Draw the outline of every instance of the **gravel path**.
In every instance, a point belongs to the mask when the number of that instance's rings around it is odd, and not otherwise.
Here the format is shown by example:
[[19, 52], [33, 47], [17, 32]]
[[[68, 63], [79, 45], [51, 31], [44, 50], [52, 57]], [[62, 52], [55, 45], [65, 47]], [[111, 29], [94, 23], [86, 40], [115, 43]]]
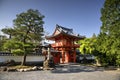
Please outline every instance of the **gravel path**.
[[0, 80], [120, 80], [120, 71], [105, 71], [101, 69], [97, 69], [92, 67], [75, 65], [69, 66], [71, 65], [63, 67], [58, 67], [54, 70], [48, 71], [38, 71], [22, 72], [1, 72], [0, 75]]

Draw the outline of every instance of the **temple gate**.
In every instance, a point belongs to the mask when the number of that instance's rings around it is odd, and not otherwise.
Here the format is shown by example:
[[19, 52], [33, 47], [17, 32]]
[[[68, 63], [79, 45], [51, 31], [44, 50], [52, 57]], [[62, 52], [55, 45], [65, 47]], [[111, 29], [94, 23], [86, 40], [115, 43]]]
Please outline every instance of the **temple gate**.
[[56, 25], [56, 28], [54, 32], [51, 36], [46, 36], [47, 41], [48, 40], [52, 40], [56, 42], [53, 44], [51, 44], [51, 47], [55, 50], [59, 52], [55, 53], [51, 53], [53, 56], [54, 61], [55, 65], [57, 63], [63, 63], [76, 62], [76, 48], [79, 48], [80, 46], [81, 45], [74, 43], [77, 41], [86, 38], [83, 36], [76, 35], [73, 33], [73, 29], [66, 28], [58, 25]]

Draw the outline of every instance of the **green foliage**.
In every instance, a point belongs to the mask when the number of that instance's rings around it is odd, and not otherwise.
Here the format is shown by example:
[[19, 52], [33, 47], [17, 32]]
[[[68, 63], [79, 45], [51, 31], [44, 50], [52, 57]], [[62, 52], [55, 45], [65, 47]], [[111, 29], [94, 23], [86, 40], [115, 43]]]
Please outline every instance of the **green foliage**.
[[25, 49], [26, 47], [26, 53], [29, 54], [33, 52], [35, 50], [33, 50], [35, 47], [36, 46], [32, 43], [27, 43], [23, 45], [24, 47]]
[[116, 62], [117, 65], [120, 66], [120, 53], [117, 57]]
[[44, 16], [37, 10], [30, 9], [25, 12], [21, 13], [17, 15], [16, 19], [13, 20], [14, 24], [14, 27], [12, 28], [6, 28], [2, 29], [2, 32], [5, 34], [9, 35], [9, 39], [11, 39], [7, 41], [4, 45], [4, 49], [9, 50], [9, 51], [19, 55], [24, 55], [24, 57], [22, 65], [24, 65], [26, 60], [26, 56], [27, 54], [32, 52], [34, 47], [35, 47], [35, 44], [39, 45], [40, 41], [42, 40], [43, 32], [44, 32], [43, 25], [44, 24], [43, 20]]
[[82, 54], [93, 54], [96, 50], [95, 44], [96, 42], [96, 38], [87, 38], [83, 40], [80, 40], [78, 43], [80, 44], [80, 48], [79, 49]]
[[[16, 55], [22, 55], [26, 52], [28, 54], [33, 52], [33, 48], [35, 47], [33, 43], [26, 43], [24, 44], [23, 42], [17, 41], [15, 39], [11, 39], [9, 40], [5, 43], [3, 47], [5, 51], [6, 50], [9, 51]], [[26, 51], [23, 49], [26, 48]]]
[[3, 51], [3, 46], [6, 41], [7, 41], [7, 37], [2, 35], [0, 35], [0, 51]]
[[44, 32], [43, 26], [44, 22], [43, 21], [44, 16], [37, 10], [34, 10], [30, 9], [26, 12], [24, 12], [22, 13], [17, 15], [17, 17], [14, 21], [14, 25], [15, 25], [14, 29], [17, 30], [17, 34], [16, 37], [23, 42], [30, 41], [36, 41], [34, 42], [38, 41], [38, 42], [42, 40], [41, 36], [43, 35], [43, 30]]
[[24, 53], [24, 51], [20, 49], [16, 49], [11, 51], [14, 55], [23, 55]]
[[3, 48], [6, 50], [12, 50], [10, 49], [14, 47], [13, 46], [14, 42], [12, 40], [8, 40], [4, 45]]
[[12, 36], [13, 35], [15, 34], [15, 30], [11, 28], [3, 28], [1, 31], [5, 34], [9, 35], [10, 40]]
[[106, 0], [104, 4], [104, 6], [101, 10], [101, 14], [102, 14], [101, 18], [102, 24], [100, 34], [98, 35], [97, 42], [96, 41], [97, 50], [101, 53], [103, 54], [101, 55], [105, 55], [104, 59], [105, 59], [104, 61], [108, 64], [117, 65], [120, 63], [119, 61], [120, 57], [118, 57], [120, 54], [120, 35], [119, 37], [120, 33], [120, 1], [118, 0]]
[[15, 40], [13, 39], [9, 39], [11, 40], [7, 40], [6, 43], [5, 42], [3, 46], [4, 50], [6, 50], [11, 52], [11, 50], [19, 49], [23, 49], [24, 47], [23, 48], [23, 43]]

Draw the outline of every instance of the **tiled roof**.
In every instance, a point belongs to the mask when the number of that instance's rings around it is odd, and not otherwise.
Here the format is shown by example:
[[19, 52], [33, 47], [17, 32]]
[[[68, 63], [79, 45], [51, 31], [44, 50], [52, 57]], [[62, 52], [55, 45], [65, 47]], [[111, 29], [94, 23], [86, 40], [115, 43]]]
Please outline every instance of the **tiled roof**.
[[56, 27], [60, 32], [64, 32], [64, 33], [73, 35], [73, 29], [66, 28], [61, 26], [57, 24]]
[[53, 35], [49, 36], [46, 36], [46, 39], [53, 40], [55, 40], [53, 39], [61, 35], [68, 36], [69, 38], [73, 38], [77, 40], [82, 39], [84, 39], [86, 37], [84, 36], [77, 35], [73, 33], [73, 29], [68, 29], [70, 28], [63, 27], [57, 24], [56, 27], [55, 31], [54, 31]]

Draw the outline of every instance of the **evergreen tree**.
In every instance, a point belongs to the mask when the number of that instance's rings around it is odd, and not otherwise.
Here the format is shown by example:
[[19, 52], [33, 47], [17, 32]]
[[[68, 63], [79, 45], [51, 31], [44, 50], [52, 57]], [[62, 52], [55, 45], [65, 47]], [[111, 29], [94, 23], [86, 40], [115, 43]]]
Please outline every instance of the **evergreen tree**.
[[[42, 37], [43, 33], [42, 35], [43, 31], [43, 24], [44, 24], [43, 20], [44, 16], [37, 10], [34, 10], [30, 9], [26, 12], [24, 12], [18, 15], [17, 16], [17, 17], [14, 21], [15, 28], [14, 26], [14, 28], [17, 32], [16, 38], [22, 42], [23, 42], [24, 45], [30, 42], [40, 42], [42, 39], [41, 35]], [[29, 46], [24, 46], [24, 55], [22, 63], [23, 66], [25, 64], [27, 52], [27, 47]]]
[[15, 35], [14, 31], [15, 33], [14, 29], [10, 28], [6, 28], [8, 27], [4, 28], [1, 30], [3, 33], [8, 35], [9, 37], [9, 39], [11, 39], [13, 35], [14, 33]]
[[99, 52], [103, 53], [104, 56], [105, 54], [105, 60], [104, 60], [107, 64], [116, 65], [120, 65], [120, 56], [119, 58], [120, 54], [120, 35], [119, 37], [120, 33], [120, 0], [106, 0], [104, 4], [104, 6], [101, 10], [101, 14], [102, 14], [101, 18], [102, 24], [100, 31], [100, 34], [98, 35], [97, 42], [97, 48]]
[[6, 41], [7, 41], [7, 37], [3, 35], [0, 35], [0, 51], [3, 51], [3, 46]]
[[[41, 40], [42, 40], [43, 33], [44, 31], [43, 24], [44, 24], [43, 20], [44, 16], [37, 10], [30, 9], [25, 12], [21, 13], [16, 16], [17, 18], [13, 20], [14, 24], [14, 27], [9, 29], [2, 29], [3, 32], [9, 35], [10, 35], [10, 37], [11, 39], [4, 44], [4, 48], [7, 49], [11, 49], [12, 52], [16, 54], [20, 54], [20, 56], [23, 52], [24, 54], [23, 59], [21, 65], [25, 65], [26, 59], [27, 54], [32, 50], [31, 46], [32, 47], [35, 45], [39, 45]], [[12, 39], [11, 37], [12, 35]]]

